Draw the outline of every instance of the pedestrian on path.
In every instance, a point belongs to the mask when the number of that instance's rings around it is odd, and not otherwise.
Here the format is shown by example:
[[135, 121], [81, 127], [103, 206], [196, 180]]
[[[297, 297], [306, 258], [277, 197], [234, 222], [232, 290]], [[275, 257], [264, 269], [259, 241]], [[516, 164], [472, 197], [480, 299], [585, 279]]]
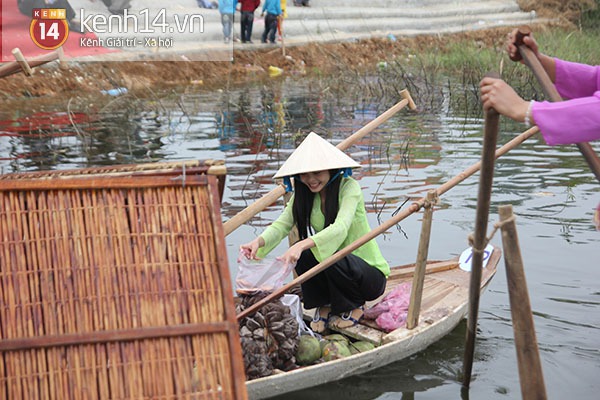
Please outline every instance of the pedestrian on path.
[[260, 0], [239, 0], [241, 7], [241, 20], [240, 24], [241, 28], [241, 39], [242, 43], [252, 43], [251, 37], [252, 35], [254, 16], [254, 11], [258, 8], [260, 4]]
[[280, 0], [280, 4], [282, 12], [282, 13], [277, 20], [277, 26], [278, 38], [280, 41], [283, 40], [283, 25], [284, 19], [288, 17], [287, 10], [287, 0]]
[[221, 20], [223, 29], [224, 39], [224, 43], [229, 43], [232, 39], [234, 20], [234, 15], [237, 4], [237, 0], [219, 0], [219, 11], [221, 15]]
[[275, 37], [277, 30], [277, 19], [282, 13], [280, 0], [265, 0], [262, 11], [261, 16], [264, 16], [266, 12], [265, 21], [265, 29], [262, 36], [262, 43], [267, 43], [267, 39], [271, 43], [275, 43]]

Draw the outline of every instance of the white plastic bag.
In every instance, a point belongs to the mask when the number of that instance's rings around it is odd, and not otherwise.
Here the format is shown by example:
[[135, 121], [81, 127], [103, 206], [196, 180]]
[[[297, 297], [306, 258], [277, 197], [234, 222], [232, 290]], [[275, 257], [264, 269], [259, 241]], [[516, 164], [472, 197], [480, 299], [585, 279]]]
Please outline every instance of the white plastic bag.
[[303, 320], [301, 303], [299, 295], [289, 294], [284, 294], [281, 299], [282, 303], [287, 306], [290, 310], [290, 314], [295, 318], [298, 323], [298, 337], [308, 334], [316, 338], [318, 334], [317, 334], [310, 329]]
[[248, 259], [241, 251], [238, 257], [238, 273], [236, 277], [236, 291], [241, 294], [253, 294], [260, 291], [273, 291], [283, 286], [285, 279], [295, 267], [295, 263], [286, 265], [282, 260], [265, 258], [260, 260], [254, 260]]

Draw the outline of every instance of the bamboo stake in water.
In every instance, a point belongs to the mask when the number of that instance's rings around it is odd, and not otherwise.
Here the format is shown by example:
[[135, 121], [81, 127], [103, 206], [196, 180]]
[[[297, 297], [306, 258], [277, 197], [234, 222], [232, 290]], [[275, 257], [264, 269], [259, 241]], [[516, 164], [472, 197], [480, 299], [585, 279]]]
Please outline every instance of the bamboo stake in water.
[[[284, 186], [279, 185], [261, 198], [244, 209], [227, 221], [223, 223], [224, 232], [226, 236], [245, 223], [258, 213], [273, 203], [286, 192]], [[407, 90], [400, 91], [400, 94], [403, 99], [378, 117], [370, 122], [362, 128], [336, 146], [340, 150], [344, 151], [352, 145], [389, 119], [395, 114], [407, 105], [412, 109], [416, 109], [416, 106]]]
[[[493, 109], [489, 109], [485, 116], [485, 131], [484, 135], [478, 196], [475, 227], [469, 296], [469, 305], [464, 360], [464, 365], [463, 387], [468, 388], [470, 384], [475, 343], [477, 319], [481, 289], [481, 280], [483, 260], [483, 250], [486, 245], [486, 234], [494, 170], [494, 152], [496, 147], [499, 122], [499, 114]], [[500, 75], [491, 73], [487, 75], [497, 77]]]
[[435, 190], [430, 190], [427, 194], [427, 199], [424, 206], [425, 210], [423, 216], [422, 228], [420, 238], [418, 251], [413, 278], [410, 301], [406, 323], [407, 329], [413, 329], [418, 325], [426, 268], [431, 232], [433, 209], [434, 202], [437, 195]]
[[511, 205], [499, 206], [504, 255], [512, 319], [522, 396], [523, 400], [543, 400], [547, 398], [538, 347], [531, 307], [520, 249], [516, 226]]

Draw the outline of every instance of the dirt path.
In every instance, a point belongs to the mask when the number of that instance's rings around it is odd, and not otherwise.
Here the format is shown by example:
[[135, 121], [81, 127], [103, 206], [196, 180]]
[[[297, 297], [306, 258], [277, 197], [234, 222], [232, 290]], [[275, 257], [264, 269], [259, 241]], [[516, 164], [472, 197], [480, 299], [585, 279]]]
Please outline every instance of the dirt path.
[[501, 46], [506, 34], [512, 28], [498, 28], [489, 30], [438, 36], [419, 36], [411, 38], [399, 38], [394, 41], [387, 39], [370, 39], [354, 42], [300, 45], [286, 48], [286, 58], [279, 48], [234, 51], [234, 62], [111, 62], [69, 63], [62, 68], [55, 62], [37, 68], [33, 76], [27, 77], [23, 74], [15, 74], [0, 80], [1, 101], [5, 103], [17, 99], [55, 95], [92, 95], [101, 91], [117, 87], [125, 87], [131, 92], [143, 93], [149, 89], [155, 90], [167, 86], [201, 85], [207, 89], [267, 78], [269, 65], [283, 69], [283, 76], [316, 73], [343, 73], [348, 70], [363, 72], [374, 66], [377, 62], [436, 48], [442, 51], [454, 40], [466, 38], [480, 42], [482, 46]]

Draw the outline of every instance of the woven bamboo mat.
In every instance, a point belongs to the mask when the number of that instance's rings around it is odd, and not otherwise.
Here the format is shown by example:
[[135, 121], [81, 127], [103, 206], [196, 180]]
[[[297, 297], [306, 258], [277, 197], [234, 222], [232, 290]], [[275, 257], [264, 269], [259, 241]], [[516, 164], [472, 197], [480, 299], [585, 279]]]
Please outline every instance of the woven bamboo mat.
[[79, 178], [86, 178], [94, 175], [98, 175], [107, 177], [128, 176], [134, 177], [151, 175], [158, 176], [183, 176], [199, 174], [205, 174], [217, 176], [219, 194], [222, 199], [226, 177], [226, 168], [222, 160], [189, 160], [187, 161], [167, 162], [136, 164], [127, 164], [77, 169], [61, 170], [50, 170], [4, 174], [0, 174], [0, 181], [5, 180], [14, 180], [33, 179], [37, 180], [50, 179]]
[[158, 175], [118, 176], [97, 174], [85, 178], [64, 176], [60, 179], [0, 179], [0, 399], [246, 399], [244, 371], [219, 208], [217, 177], [205, 174], [188, 175], [184, 181]]

